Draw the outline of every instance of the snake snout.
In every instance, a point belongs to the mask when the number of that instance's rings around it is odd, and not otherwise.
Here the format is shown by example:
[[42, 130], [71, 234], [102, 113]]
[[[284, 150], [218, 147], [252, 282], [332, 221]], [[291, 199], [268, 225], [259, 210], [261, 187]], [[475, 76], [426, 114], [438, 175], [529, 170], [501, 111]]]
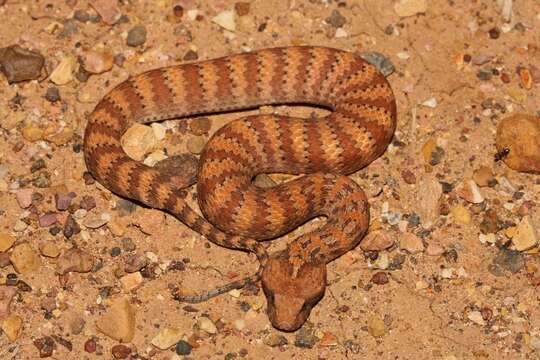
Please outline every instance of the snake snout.
[[306, 263], [302, 265], [294, 277], [293, 266], [289, 262], [287, 257], [271, 257], [267, 263], [262, 275], [262, 286], [267, 299], [267, 312], [270, 320], [274, 327], [283, 331], [294, 331], [301, 327], [308, 318], [312, 309], [324, 295], [326, 284], [326, 266], [324, 263], [318, 264]]

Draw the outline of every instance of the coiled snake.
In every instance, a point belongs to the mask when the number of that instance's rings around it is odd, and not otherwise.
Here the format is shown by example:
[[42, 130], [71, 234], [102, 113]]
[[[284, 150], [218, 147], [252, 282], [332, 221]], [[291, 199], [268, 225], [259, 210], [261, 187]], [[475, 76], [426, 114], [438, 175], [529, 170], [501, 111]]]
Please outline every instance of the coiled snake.
[[[313, 306], [323, 297], [326, 284], [326, 264], [355, 247], [366, 233], [369, 222], [369, 210], [365, 194], [355, 182], [345, 176], [366, 166], [383, 153], [392, 137], [396, 123], [396, 105], [392, 90], [384, 76], [372, 65], [352, 53], [323, 47], [287, 47], [267, 49], [211, 60], [156, 69], [134, 76], [117, 86], [102, 99], [89, 116], [84, 139], [84, 153], [88, 169], [100, 183], [118, 195], [137, 200], [151, 207], [166, 210], [214, 243], [229, 248], [250, 251], [257, 255], [261, 267], [256, 274], [200, 296], [175, 295], [178, 300], [197, 302], [260, 279], [267, 299], [267, 313], [273, 325], [281, 330], [294, 331], [306, 321]], [[189, 207], [185, 201], [186, 192], [171, 182], [170, 173], [158, 167], [150, 167], [127, 156], [120, 144], [121, 135], [135, 122], [144, 123], [179, 117], [254, 108], [263, 104], [299, 104], [319, 105], [332, 111], [328, 116], [315, 119], [303, 119], [272, 115], [251, 116], [236, 120], [221, 128], [211, 137], [200, 157], [197, 187], [199, 205], [204, 218]], [[300, 236], [283, 251], [268, 256], [260, 241], [279, 237], [318, 215], [326, 217], [326, 223], [315, 231]], [[252, 179], [259, 173], [308, 174], [266, 190], [254, 185]]]

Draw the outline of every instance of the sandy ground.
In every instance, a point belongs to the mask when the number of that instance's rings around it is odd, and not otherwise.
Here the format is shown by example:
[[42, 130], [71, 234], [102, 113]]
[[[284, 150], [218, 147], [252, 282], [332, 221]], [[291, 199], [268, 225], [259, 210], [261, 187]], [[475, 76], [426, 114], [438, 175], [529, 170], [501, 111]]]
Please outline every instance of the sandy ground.
[[[171, 359], [177, 358], [208, 359], [540, 359], [539, 260], [536, 247], [522, 252], [512, 251], [512, 230], [526, 218], [539, 225], [540, 177], [513, 172], [501, 162], [494, 162], [494, 133], [501, 118], [512, 112], [539, 112], [538, 83], [527, 89], [519, 78], [519, 68], [531, 69], [538, 82], [540, 2], [532, 0], [515, 1], [511, 22], [505, 22], [496, 1], [433, 0], [421, 14], [399, 17], [392, 1], [255, 0], [248, 6], [229, 1], [118, 1], [122, 18], [113, 25], [105, 24], [86, 0], [15, 1], [9, 0], [0, 9], [0, 46], [16, 45], [42, 53], [49, 74], [68, 58], [83, 59], [89, 51], [108, 52], [115, 56], [115, 65], [100, 74], [84, 74], [76, 60], [65, 84], [54, 83], [49, 77], [12, 84], [0, 75], [0, 231], [15, 240], [0, 264], [0, 282], [18, 283], [9, 313], [23, 321], [20, 331], [11, 341], [5, 334], [0, 336], [1, 359], [37, 359], [41, 340], [54, 343], [53, 359], [110, 359], [117, 341], [97, 330], [96, 323], [109, 307], [109, 300], [125, 295], [136, 313], [134, 338], [115, 351], [118, 358]], [[87, 115], [106, 91], [132, 74], [186, 60], [205, 59], [265, 47], [301, 44], [324, 45], [361, 53], [375, 51], [386, 55], [396, 68], [389, 78], [398, 102], [398, 127], [393, 144], [380, 159], [353, 176], [371, 197], [373, 232], [395, 243], [384, 251], [366, 253], [359, 247], [329, 265], [329, 288], [302, 331], [282, 334], [271, 327], [265, 313], [266, 302], [260, 289], [248, 289], [188, 307], [172, 300], [169, 289], [173, 285], [199, 292], [256, 270], [254, 257], [214, 246], [172, 217], [159, 211], [132, 206], [96, 184], [84, 180], [85, 165], [80, 146]], [[175, 121], [159, 146], [169, 153], [182, 153], [202, 137]], [[474, 205], [456, 189], [484, 165], [492, 171], [496, 181], [480, 189], [484, 200]], [[73, 246], [92, 256], [91, 271], [58, 274], [67, 252]], [[162, 350], [150, 343], [164, 328], [177, 328], [188, 355], [176, 355], [174, 348]], [[124, 265], [134, 256], [149, 263], [137, 272], [135, 289], [126, 288]], [[22, 261], [32, 258], [30, 270], [13, 269], [13, 253], [22, 243], [31, 246]], [[140, 24], [147, 30], [146, 42], [134, 47], [127, 44], [128, 31]], [[211, 19], [229, 9], [235, 12], [235, 31], [226, 30]], [[69, 211], [58, 211], [54, 194], [72, 192], [76, 193]], [[67, 238], [64, 232], [67, 214], [72, 212], [82, 231]], [[210, 134], [238, 114], [211, 116]], [[271, 246], [275, 250], [304, 230], [318, 226], [315, 220]], [[308, 116], [313, 109], [278, 107], [268, 110]], [[445, 190], [430, 208], [432, 188]], [[53, 211], [57, 224], [47, 225], [42, 217]], [[47, 134], [67, 134], [54, 142]], [[408, 251], [407, 238], [416, 246]], [[20, 204], [29, 196], [32, 204]], [[37, 127], [39, 136], [30, 136]]]

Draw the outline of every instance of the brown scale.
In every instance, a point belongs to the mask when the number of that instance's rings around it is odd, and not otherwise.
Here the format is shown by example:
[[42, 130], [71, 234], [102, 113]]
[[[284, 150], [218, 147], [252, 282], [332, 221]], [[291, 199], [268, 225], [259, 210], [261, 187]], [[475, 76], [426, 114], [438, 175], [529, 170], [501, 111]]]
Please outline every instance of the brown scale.
[[[373, 66], [351, 53], [322, 47], [291, 47], [268, 49], [202, 62], [153, 70], [131, 78], [109, 92], [90, 115], [84, 138], [84, 151], [87, 167], [98, 181], [115, 193], [170, 212], [187, 225], [220, 246], [252, 252], [257, 255], [260, 265], [258, 273], [201, 295], [174, 294], [179, 301], [198, 302], [260, 279], [268, 304], [267, 311], [272, 324], [281, 330], [294, 331], [304, 323], [313, 307], [324, 295], [326, 283], [326, 264], [355, 247], [365, 234], [369, 221], [369, 210], [365, 194], [355, 182], [345, 176], [362, 168], [382, 154], [393, 135], [396, 122], [396, 105], [389, 83]], [[199, 205], [204, 217], [199, 216], [185, 201], [186, 192], [171, 182], [172, 170], [165, 165], [151, 168], [128, 157], [120, 146], [121, 135], [135, 122], [146, 123], [154, 121], [224, 111], [255, 108], [261, 105], [301, 103], [324, 107], [332, 111], [330, 115], [314, 120], [269, 115], [253, 116], [233, 121], [215, 133], [201, 155], [197, 186]], [[301, 235], [284, 250], [268, 257], [260, 241], [279, 237], [317, 216], [326, 217], [326, 223], [315, 231]], [[306, 175], [268, 189], [259, 188], [251, 182], [256, 174], [274, 172]]]

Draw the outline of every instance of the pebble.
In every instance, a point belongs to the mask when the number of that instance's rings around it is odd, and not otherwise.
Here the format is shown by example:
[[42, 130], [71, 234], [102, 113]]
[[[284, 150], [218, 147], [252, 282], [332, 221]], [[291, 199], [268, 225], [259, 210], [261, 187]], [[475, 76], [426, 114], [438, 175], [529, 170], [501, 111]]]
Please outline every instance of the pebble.
[[134, 27], [128, 32], [128, 33], [126, 42], [128, 46], [135, 47], [142, 45], [146, 42], [147, 38], [147, 31], [144, 25], [138, 25]]
[[490, 54], [477, 54], [472, 56], [470, 62], [475, 65], [478, 66], [480, 66], [492, 61], [495, 57], [494, 55]]
[[530, 347], [538, 351], [539, 349], [540, 351], [540, 337], [536, 336], [531, 336], [529, 342]]
[[189, 127], [192, 134], [197, 135], [203, 135], [208, 134], [212, 124], [210, 119], [207, 117], [198, 117], [194, 119], [189, 123]]
[[454, 219], [455, 223], [463, 225], [467, 225], [471, 223], [472, 218], [469, 210], [461, 204], [457, 204], [451, 209], [451, 213]]
[[112, 69], [114, 62], [113, 55], [109, 52], [94, 51], [90, 51], [86, 53], [83, 63], [84, 69], [88, 72], [94, 74], [99, 74], [103, 73]]
[[32, 196], [34, 192], [33, 189], [27, 189], [21, 189], [17, 190], [16, 194], [16, 198], [18, 203], [21, 208], [25, 209], [31, 206], [32, 202]]
[[140, 272], [136, 272], [130, 273], [120, 278], [120, 281], [125, 292], [129, 292], [134, 290], [138, 288], [142, 283], [143, 282], [143, 278]]
[[82, 316], [78, 314], [74, 314], [74, 315], [70, 317], [68, 323], [69, 329], [73, 334], [77, 335], [81, 333], [82, 333], [86, 323], [85, 320]]
[[170, 327], [163, 327], [159, 332], [151, 341], [151, 344], [162, 350], [166, 350], [170, 348], [174, 345], [178, 343], [183, 336], [183, 334], [178, 328]]
[[346, 19], [338, 10], [334, 9], [331, 14], [325, 21], [331, 25], [336, 28], [340, 28], [344, 26], [346, 22]]
[[521, 253], [518, 251], [509, 250], [505, 249], [501, 249], [497, 255], [494, 259], [492, 263], [488, 268], [491, 273], [496, 276], [503, 276], [504, 274], [503, 270], [508, 271], [514, 274], [518, 273], [525, 265], [525, 261]]
[[99, 331], [113, 339], [122, 342], [131, 342], [134, 336], [136, 312], [134, 307], [129, 302], [127, 297], [123, 296], [112, 301], [105, 313], [97, 320], [96, 325]]
[[6, 233], [0, 233], [0, 252], [5, 252], [10, 249], [13, 245], [15, 241], [15, 238], [12, 236]]
[[85, 351], [89, 353], [93, 353], [95, 352], [97, 348], [97, 344], [95, 340], [92, 338], [90, 339], [89, 339], [85, 342], [84, 347]]
[[211, 21], [223, 28], [229, 31], [233, 32], [236, 30], [235, 13], [233, 10], [226, 10], [221, 12], [212, 18]]
[[468, 319], [474, 323], [478, 325], [483, 326], [485, 325], [485, 322], [483, 317], [480, 311], [471, 311], [467, 316]]
[[514, 236], [512, 237], [512, 241], [514, 248], [518, 251], [523, 251], [528, 250], [536, 246], [539, 242], [539, 238], [537, 233], [536, 228], [530, 216], [528, 215], [522, 218], [516, 229]]
[[387, 253], [388, 252], [381, 252], [377, 258], [372, 264], [373, 267], [377, 269], [386, 270], [390, 265], [389, 257]]
[[280, 334], [273, 332], [269, 334], [263, 339], [263, 343], [268, 346], [273, 347], [279, 347], [284, 346], [288, 344], [288, 341], [286, 337]]
[[56, 194], [55, 195], [55, 203], [56, 209], [60, 211], [64, 211], [68, 209], [71, 204], [73, 199], [76, 195], [73, 193], [58, 193]]
[[18, 273], [23, 274], [35, 271], [41, 267], [42, 263], [40, 257], [28, 243], [23, 243], [16, 246], [11, 253], [10, 260], [15, 269]]
[[384, 321], [377, 316], [372, 316], [367, 320], [367, 325], [368, 333], [372, 336], [376, 338], [381, 337], [385, 335], [387, 330]]
[[451, 279], [454, 275], [454, 269], [450, 268], [445, 268], [441, 270], [441, 278], [446, 279]]
[[111, 349], [111, 354], [113, 355], [114, 359], [126, 359], [131, 354], [131, 350], [132, 349], [127, 346], [120, 344], [116, 344], [118, 345], [114, 345]]
[[101, 17], [104, 22], [108, 25], [112, 25], [116, 23], [120, 19], [122, 15], [118, 7], [117, 1], [107, 0], [94, 0], [89, 3], [94, 9]]
[[46, 337], [39, 338], [34, 340], [33, 343], [35, 347], [39, 350], [39, 357], [42, 358], [51, 357], [53, 353], [56, 348], [56, 345], [52, 337], [48, 336], [44, 336]]
[[445, 251], [443, 247], [437, 244], [429, 243], [426, 249], [426, 254], [430, 256], [441, 256], [444, 252]]
[[394, 5], [394, 10], [397, 15], [401, 17], [408, 17], [413, 16], [420, 13], [425, 13], [427, 10], [427, 0], [398, 0]]
[[436, 108], [438, 104], [437, 99], [432, 97], [424, 101], [421, 105], [427, 107], [432, 108]]
[[50, 80], [57, 85], [63, 85], [67, 84], [73, 80], [73, 74], [75, 69], [76, 63], [76, 59], [72, 56], [65, 56], [60, 62], [57, 66], [52, 72], [50, 76]]
[[73, 272], [84, 273], [91, 271], [94, 265], [94, 257], [90, 254], [82, 250], [75, 248], [73, 248], [68, 250], [58, 259], [57, 264], [57, 272], [60, 274], [65, 274], [69, 272]]
[[45, 59], [40, 53], [22, 48], [18, 45], [12, 45], [1, 49], [0, 50], [0, 71], [2, 71], [6, 77], [9, 84], [30, 80], [40, 79]]
[[49, 227], [57, 223], [57, 219], [56, 214], [57, 213], [49, 212], [45, 214], [41, 216], [40, 216], [38, 221], [40, 227]]
[[39, 127], [32, 124], [29, 124], [21, 129], [21, 134], [25, 140], [29, 141], [30, 142], [35, 142], [42, 139], [44, 134], [44, 130]]
[[10, 313], [10, 306], [14, 296], [15, 296], [17, 292], [17, 288], [16, 288], [12, 286], [8, 286], [0, 285], [0, 320], [6, 318]]
[[473, 175], [473, 179], [477, 185], [481, 187], [485, 187], [487, 186], [491, 187], [495, 186], [497, 182], [494, 176], [493, 172], [491, 168], [486, 166], [482, 166], [480, 167], [474, 171]]
[[362, 52], [359, 56], [369, 63], [373, 65], [385, 76], [389, 76], [395, 71], [395, 67], [389, 58], [382, 54], [377, 52]]
[[401, 238], [400, 243], [400, 248], [412, 254], [423, 252], [424, 248], [424, 246], [421, 238], [411, 233], [404, 233]]
[[483, 202], [485, 199], [480, 189], [474, 180], [471, 179], [463, 182], [456, 188], [456, 192], [458, 196], [470, 203], [478, 204]]
[[175, 351], [177, 355], [188, 355], [190, 354], [192, 350], [192, 346], [186, 341], [182, 340], [179, 340], [175, 347]]
[[378, 272], [374, 274], [371, 279], [371, 282], [377, 285], [383, 285], [388, 283], [390, 281], [386, 272]]
[[138, 271], [145, 267], [148, 263], [146, 256], [137, 254], [133, 254], [135, 255], [131, 255], [126, 258], [124, 266], [124, 270], [128, 273], [133, 273]]
[[210, 334], [216, 334], [218, 331], [216, 325], [207, 317], [200, 317], [198, 321], [198, 325], [200, 329]]
[[17, 340], [20, 335], [22, 330], [22, 326], [23, 322], [21, 317], [15, 314], [11, 314], [1, 322], [1, 327], [4, 333], [8, 337], [9, 341], [13, 342]]
[[439, 207], [439, 202], [442, 195], [442, 186], [434, 176], [423, 176], [418, 185], [416, 197], [418, 207], [416, 211], [422, 220], [423, 226], [428, 227], [428, 225], [433, 224], [438, 219], [440, 206]]
[[194, 136], [189, 138], [186, 145], [189, 152], [193, 154], [199, 154], [203, 151], [205, 144], [206, 146], [206, 141], [204, 137], [200, 136]]
[[394, 241], [387, 232], [383, 231], [370, 231], [364, 238], [361, 242], [360, 246], [363, 251], [381, 251], [391, 247], [394, 243]]
[[502, 159], [508, 167], [517, 171], [540, 174], [540, 143], [538, 140], [540, 137], [540, 117], [537, 117], [525, 114], [515, 114], [501, 120], [497, 128], [496, 141], [497, 152], [502, 155], [504, 150], [506, 154]]
[[91, 229], [97, 229], [103, 226], [108, 223], [111, 219], [111, 218], [110, 214], [106, 213], [102, 213], [102, 214], [96, 216], [92, 216], [86, 217], [83, 223], [84, 226]]
[[295, 334], [295, 339], [294, 346], [301, 348], [306, 348], [310, 349], [313, 348], [318, 340], [317, 336], [315, 334], [315, 330], [311, 324], [304, 324]]
[[15, 223], [13, 229], [16, 232], [20, 232], [25, 231], [28, 226], [25, 222], [19, 219]]
[[182, 188], [187, 187], [195, 183], [198, 169], [198, 160], [195, 155], [185, 153], [187, 154], [174, 155], [156, 164], [156, 168], [169, 175], [171, 183], [178, 188]]
[[54, 243], [50, 242], [46, 242], [40, 246], [40, 251], [42, 255], [47, 257], [54, 258], [58, 257], [60, 254], [60, 250], [58, 246]]
[[155, 148], [157, 141], [153, 129], [149, 126], [138, 124], [133, 124], [124, 134], [121, 139], [121, 144], [125, 152], [134, 160], [142, 161], [145, 155]]

